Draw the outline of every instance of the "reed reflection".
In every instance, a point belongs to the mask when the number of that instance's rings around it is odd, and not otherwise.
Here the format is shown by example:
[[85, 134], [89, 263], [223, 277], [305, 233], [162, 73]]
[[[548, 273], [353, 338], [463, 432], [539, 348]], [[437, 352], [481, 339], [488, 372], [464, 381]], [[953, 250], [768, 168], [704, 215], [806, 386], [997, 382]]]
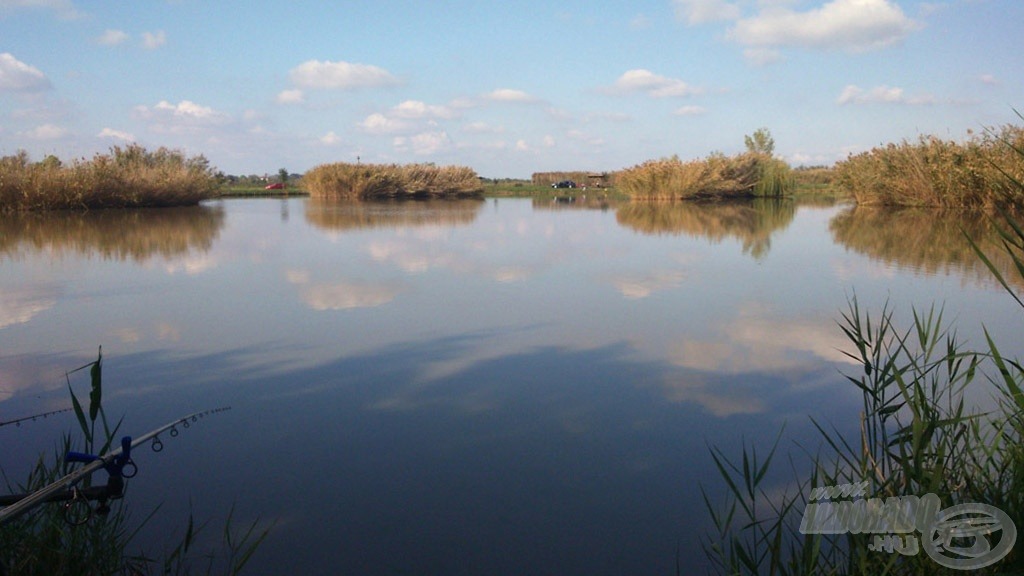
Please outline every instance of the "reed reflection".
[[171, 258], [184, 256], [194, 251], [208, 252], [224, 227], [224, 212], [221, 207], [199, 206], [178, 208], [107, 210], [80, 212], [28, 212], [7, 214], [0, 222], [0, 258], [19, 259], [45, 252], [49, 256], [63, 259], [79, 257], [96, 257], [105, 260], [144, 262], [156, 257]]
[[1019, 275], [1011, 272], [1013, 263], [1004, 250], [997, 248], [999, 234], [991, 219], [980, 214], [909, 208], [900, 209], [866, 206], [854, 206], [837, 214], [830, 222], [829, 227], [835, 241], [850, 249], [885, 263], [923, 272], [930, 275], [955, 273], [983, 284], [995, 283], [991, 273], [973, 250], [967, 238], [973, 239], [1005, 277], [1020, 284]]
[[618, 223], [628, 228], [646, 234], [684, 234], [698, 238], [706, 238], [717, 243], [727, 238], [735, 238], [742, 243], [744, 254], [748, 254], [757, 259], [764, 257], [769, 252], [771, 235], [784, 229], [792, 222], [796, 212], [794, 201], [782, 199], [754, 199], [747, 201], [711, 202], [656, 202], [633, 201], [619, 206], [616, 214]]
[[305, 213], [307, 222], [319, 228], [329, 230], [341, 230], [371, 228], [390, 228], [437, 225], [447, 226], [466, 225], [473, 223], [484, 204], [483, 199], [421, 201], [393, 201], [389, 202], [357, 201], [342, 199], [333, 199], [311, 198], [307, 203]]

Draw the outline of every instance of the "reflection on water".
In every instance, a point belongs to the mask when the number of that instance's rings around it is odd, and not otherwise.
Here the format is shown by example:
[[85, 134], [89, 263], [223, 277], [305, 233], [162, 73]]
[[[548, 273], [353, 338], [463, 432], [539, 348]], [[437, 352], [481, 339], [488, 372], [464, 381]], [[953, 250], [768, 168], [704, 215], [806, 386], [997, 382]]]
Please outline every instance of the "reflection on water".
[[319, 228], [331, 230], [341, 230], [367, 228], [434, 225], [465, 225], [473, 222], [485, 201], [481, 199], [406, 201], [384, 202], [354, 202], [342, 199], [311, 198], [306, 205], [306, 218], [309, 223]]
[[[289, 573], [298, 565], [307, 573], [562, 574], [672, 574], [678, 554], [695, 573], [705, 572], [699, 539], [708, 524], [697, 485], [723, 493], [707, 445], [736, 455], [742, 438], [770, 439], [785, 422], [786, 443], [817, 440], [808, 415], [856, 436], [861, 399], [841, 374], [856, 369], [840, 351], [847, 346], [834, 322], [852, 291], [866, 310], [893, 298], [893, 307], [945, 298], [950, 317], [971, 310], [963, 335], [985, 322], [998, 342], [1016, 343], [1017, 327], [1003, 319], [1014, 304], [992, 286], [957, 282], [956, 273], [970, 261], [965, 250], [937, 276], [910, 260], [896, 268], [835, 243], [847, 214], [828, 225], [840, 208], [807, 207], [789, 202], [625, 204], [605, 210], [585, 202], [539, 205], [529, 198], [479, 202], [331, 203], [295, 199], [223, 201], [216, 209], [12, 216], [0, 230], [0, 420], [67, 407], [66, 371], [92, 360], [103, 344], [106, 411], [126, 415], [125, 432], [144, 431], [189, 412], [230, 404], [234, 409], [170, 441], [160, 456], [146, 455], [128, 502], [142, 513], [164, 504], [142, 540], [158, 551], [181, 518], [163, 511], [192, 503], [196, 517], [217, 523], [234, 504], [239, 526], [259, 518], [277, 524], [248, 567], [254, 575]], [[15, 479], [60, 435], [33, 422], [32, 430], [0, 428], [0, 466]], [[192, 251], [203, 251], [202, 263], [181, 273]], [[880, 219], [869, 225], [876, 236], [896, 225]], [[929, 230], [932, 221], [914, 221], [908, 226]], [[146, 255], [159, 255], [168, 261], [155, 266]]]
[[792, 221], [796, 211], [794, 201], [783, 199], [756, 199], [747, 201], [713, 202], [632, 202], [621, 205], [616, 212], [619, 223], [644, 234], [685, 234], [695, 237], [704, 237], [716, 242], [729, 238], [736, 238], [742, 242], [743, 252], [757, 259], [767, 254], [770, 248], [772, 234], [785, 229]]
[[956, 274], [988, 284], [994, 282], [991, 273], [975, 253], [967, 239], [972, 238], [1008, 280], [1021, 283], [1020, 275], [1012, 272], [1013, 262], [998, 245], [999, 235], [992, 220], [975, 214], [961, 214], [925, 209], [893, 209], [865, 206], [853, 206], [836, 215], [828, 225], [835, 240], [842, 245], [882, 262], [930, 274]]
[[192, 207], [128, 210], [106, 210], [78, 212], [11, 213], [0, 219], [0, 256], [16, 259], [43, 252], [53, 257], [69, 258], [97, 256], [104, 260], [144, 262], [155, 256], [167, 258], [181, 256], [193, 251], [209, 251], [224, 224], [224, 213], [221, 207], [199, 206]]

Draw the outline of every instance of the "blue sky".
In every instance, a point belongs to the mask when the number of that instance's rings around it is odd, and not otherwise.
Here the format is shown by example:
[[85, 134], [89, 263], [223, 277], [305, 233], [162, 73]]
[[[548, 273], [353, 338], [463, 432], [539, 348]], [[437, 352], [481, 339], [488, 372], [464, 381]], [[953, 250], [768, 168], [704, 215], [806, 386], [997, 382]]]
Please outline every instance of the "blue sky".
[[146, 0], [128, 3], [63, 0], [0, 0], [0, 156], [26, 149], [32, 156], [87, 157], [130, 140], [151, 148], [166, 146], [205, 156], [226, 174], [275, 173], [281, 166], [298, 173], [327, 161], [426, 162], [467, 165], [486, 177], [528, 177], [533, 171], [614, 170], [675, 153], [686, 159], [741, 151], [744, 135], [766, 126], [776, 140], [776, 154], [796, 165], [828, 164], [877, 145], [927, 134], [956, 139], [989, 126], [1021, 122], [1012, 109], [1024, 110], [1024, 63], [1019, 36], [1024, 19], [1024, 1], [1008, 0], [642, 0], [625, 3], [507, 1], [501, 2], [371, 0], [351, 2]]

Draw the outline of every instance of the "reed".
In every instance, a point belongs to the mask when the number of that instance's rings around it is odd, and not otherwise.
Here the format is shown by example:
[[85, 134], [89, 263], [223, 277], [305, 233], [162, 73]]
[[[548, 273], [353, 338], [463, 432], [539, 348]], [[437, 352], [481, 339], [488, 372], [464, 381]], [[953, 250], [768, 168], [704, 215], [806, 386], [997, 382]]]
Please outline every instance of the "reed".
[[[912, 324], [904, 330], [896, 326], [891, 308], [885, 307], [875, 320], [853, 300], [839, 325], [852, 346], [846, 353], [863, 370], [845, 378], [863, 394], [859, 438], [848, 438], [836, 428], [813, 420], [827, 453], [815, 453], [806, 476], [794, 478], [795, 489], [778, 495], [766, 481], [779, 441], [760, 459], [755, 449], [745, 447], [737, 461], [712, 447], [712, 458], [728, 490], [724, 505], [714, 505], [705, 491], [704, 499], [714, 527], [704, 540], [704, 552], [719, 574], [891, 574], [904, 575], [963, 574], [962, 570], [940, 566], [924, 551], [935, 543], [934, 524], [900, 536], [900, 543], [916, 537], [918, 553], [886, 553], [869, 548], [881, 534], [855, 529], [826, 534], [800, 529], [817, 487], [865, 484], [865, 499], [936, 495], [941, 509], [960, 504], [980, 503], [998, 508], [1020, 531], [1024, 517], [1024, 364], [1006, 357], [987, 332], [985, 346], [978, 350], [966, 350], [939, 310], [914, 311]], [[1024, 195], [1024, 181], [1003, 168], [1002, 194], [993, 201], [1003, 222], [998, 228], [1001, 251], [1014, 265], [1002, 267], [965, 231], [971, 249], [1024, 310], [1024, 302], [1011, 284], [1010, 275], [1024, 281], [1024, 226], [1012, 215]], [[971, 574], [1024, 574], [1024, 554], [1018, 542], [992, 564], [978, 567]], [[997, 406], [983, 414], [965, 406], [963, 390], [984, 385], [988, 381]], [[954, 539], [962, 551], [982, 538], [992, 547], [1009, 543], [1007, 525], [986, 533]], [[1024, 160], [1024, 148], [1007, 139], [1001, 141], [1018, 160]], [[970, 558], [970, 554], [957, 554], [946, 549], [945, 559]]]
[[[228, 515], [223, 533], [223, 547], [219, 553], [206, 554], [196, 550], [198, 536], [207, 523], [197, 523], [189, 512], [186, 528], [174, 547], [159, 559], [131, 552], [135, 537], [156, 511], [135, 522], [123, 499], [111, 501], [109, 513], [97, 513], [80, 525], [70, 526], [65, 507], [55, 503], [45, 504], [21, 517], [0, 525], [0, 575], [41, 576], [90, 574], [212, 574], [217, 567], [218, 573], [240, 574], [269, 533], [269, 529], [257, 531], [258, 520], [245, 527], [237, 527], [232, 512]], [[102, 456], [112, 448], [123, 420], [111, 423], [103, 410], [102, 348], [97, 359], [67, 373], [69, 392], [81, 439], [73, 440], [71, 433], [65, 434], [51, 462], [41, 455], [24, 483], [17, 486], [7, 485], [8, 490], [24, 493], [33, 492], [59, 479], [71, 471], [63, 456], [73, 449]], [[89, 373], [88, 402], [80, 401], [72, 385], [70, 375], [81, 370]], [[91, 479], [86, 477], [79, 487], [88, 486]], [[82, 507], [88, 503], [79, 502], [73, 506]]]
[[79, 160], [67, 165], [52, 155], [39, 162], [32, 162], [24, 151], [0, 159], [0, 211], [150, 207], [194, 205], [215, 195], [218, 184], [214, 171], [203, 156], [188, 157], [182, 152], [165, 148], [149, 151], [135, 144], [124, 147], [114, 146], [108, 154], [98, 154], [89, 160]]
[[706, 158], [684, 162], [677, 156], [649, 161], [616, 173], [614, 180], [618, 189], [635, 199], [715, 199], [769, 196], [781, 196], [787, 193], [793, 184], [788, 164], [763, 153], [748, 152], [731, 157], [720, 154], [712, 154]]
[[470, 168], [458, 166], [447, 166], [439, 167], [432, 164], [411, 164], [403, 165], [334, 163], [317, 166], [306, 173], [302, 179], [312, 198], [391, 199], [435, 198], [464, 198], [482, 196], [483, 186], [477, 174]]
[[1007, 125], [974, 134], [964, 142], [949, 141], [932, 136], [922, 136], [915, 143], [905, 140], [897, 144], [891, 144], [849, 157], [835, 166], [835, 177], [838, 185], [853, 195], [858, 203], [868, 205], [940, 207], [954, 209], [976, 209], [989, 210], [1019, 207], [1024, 201], [1024, 193], [1012, 181], [1024, 181], [1024, 155], [1014, 152], [1024, 149], [1024, 127]]

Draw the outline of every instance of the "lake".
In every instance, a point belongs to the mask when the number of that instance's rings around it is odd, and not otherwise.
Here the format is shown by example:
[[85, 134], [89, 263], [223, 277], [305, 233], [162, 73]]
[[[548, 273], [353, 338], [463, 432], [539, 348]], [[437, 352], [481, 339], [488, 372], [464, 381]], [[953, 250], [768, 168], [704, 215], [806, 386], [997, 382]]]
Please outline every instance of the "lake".
[[[126, 500], [138, 516], [162, 505], [139, 539], [153, 555], [183, 530], [190, 511], [210, 523], [201, 541], [204, 550], [216, 547], [229, 509], [237, 524], [272, 528], [247, 570], [249, 574], [674, 574], [678, 558], [687, 571], [704, 572], [700, 539], [711, 526], [700, 489], [717, 502], [726, 491], [708, 452], [711, 446], [738, 457], [743, 444], [767, 451], [784, 426], [780, 451], [821, 444], [808, 418], [834, 423], [843, 434], [855, 435], [862, 398], [843, 376], [862, 370], [841, 352], [852, 348], [836, 325], [853, 297], [876, 318], [887, 302], [904, 328], [914, 307], [941, 306], [963, 340], [981, 348], [984, 324], [1009, 356], [1020, 356], [1020, 309], [973, 256], [959, 229], [990, 240], [990, 226], [980, 219], [945, 219], [930, 212], [869, 210], [840, 205], [766, 201], [731, 204], [628, 204], [591, 197], [570, 202], [524, 199], [386, 204], [325, 203], [303, 198], [226, 200], [186, 209], [7, 215], [0, 221], [0, 422], [70, 406], [65, 373], [93, 360], [103, 346], [105, 410], [136, 436], [187, 413], [231, 406], [164, 440], [163, 452], [139, 451]], [[76, 422], [68, 412], [0, 428], [0, 467], [15, 481]], [[795, 479], [782, 459], [771, 485], [781, 491]], [[79, 396], [87, 395], [87, 377], [81, 372], [69, 377]], [[976, 405], [986, 405], [989, 390], [968, 391]]]

